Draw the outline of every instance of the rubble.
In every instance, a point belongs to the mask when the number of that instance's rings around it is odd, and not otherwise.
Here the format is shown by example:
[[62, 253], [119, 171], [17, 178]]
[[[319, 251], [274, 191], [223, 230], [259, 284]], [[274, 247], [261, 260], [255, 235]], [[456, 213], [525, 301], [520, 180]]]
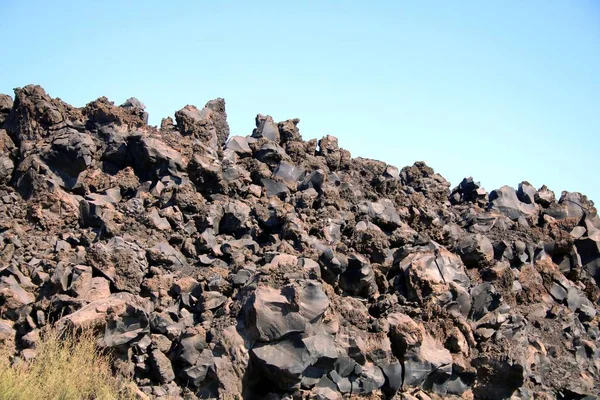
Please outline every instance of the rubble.
[[16, 88], [14, 98], [0, 94], [0, 340], [21, 359], [32, 357], [41, 332], [53, 325], [62, 331], [92, 328], [103, 351], [112, 352], [142, 392], [153, 398], [289, 399], [400, 398], [434, 399], [593, 398], [600, 396], [599, 304], [600, 294], [600, 219], [592, 201], [580, 193], [563, 192], [558, 200], [546, 186], [536, 189], [526, 181], [487, 192], [470, 176], [450, 191], [450, 183], [422, 162], [400, 169], [379, 161], [352, 157], [332, 135], [303, 142], [298, 119], [276, 122], [271, 116], [258, 114], [251, 135], [230, 136], [224, 99], [215, 99], [200, 108], [189, 105], [164, 120], [159, 128], [149, 126], [144, 104], [132, 97], [119, 106], [102, 97], [78, 109], [48, 95], [40, 86]]

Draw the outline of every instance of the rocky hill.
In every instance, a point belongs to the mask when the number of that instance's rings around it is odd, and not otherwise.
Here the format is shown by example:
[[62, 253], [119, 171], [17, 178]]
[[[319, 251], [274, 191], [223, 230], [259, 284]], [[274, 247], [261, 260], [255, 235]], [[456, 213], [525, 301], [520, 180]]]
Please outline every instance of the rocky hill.
[[599, 338], [600, 222], [593, 204], [582, 194], [563, 192], [558, 200], [546, 187], [537, 190], [526, 182], [488, 192], [470, 177], [454, 187], [422, 162], [400, 169], [379, 161], [352, 157], [333, 136], [303, 142], [296, 119], [279, 122], [259, 113], [251, 136], [230, 136], [224, 99], [210, 100], [203, 109], [187, 106], [162, 121], [160, 128], [148, 126], [143, 104], [133, 97], [119, 107], [102, 97], [79, 109], [48, 95], [39, 85], [16, 89], [14, 98], [0, 95], [0, 341], [11, 344], [17, 360], [34, 358], [41, 331], [50, 325], [63, 329], [96, 328], [99, 345], [114, 353], [117, 373], [128, 373], [148, 398], [293, 399], [434, 399], [438, 398], [489, 399], [579, 399], [600, 396], [600, 359]]

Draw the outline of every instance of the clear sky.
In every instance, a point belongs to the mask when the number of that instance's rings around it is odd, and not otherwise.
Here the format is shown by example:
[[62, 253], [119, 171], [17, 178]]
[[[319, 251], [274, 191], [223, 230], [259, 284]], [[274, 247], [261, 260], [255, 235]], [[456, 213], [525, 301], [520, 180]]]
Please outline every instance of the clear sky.
[[299, 1], [170, 1], [46, 1], [0, 0], [0, 92], [12, 94], [12, 89], [30, 83], [40, 84], [52, 95], [80, 107], [103, 94], [119, 104], [133, 95], [146, 104], [152, 125], [187, 104], [204, 105], [210, 98], [225, 97], [232, 134], [251, 134], [256, 113], [270, 114], [277, 120], [300, 117], [300, 128], [305, 139], [332, 134], [355, 156], [376, 158], [401, 167], [422, 159], [455, 185], [465, 176], [473, 176], [489, 190], [527, 180], [537, 187], [546, 184], [560, 196], [561, 190], [580, 191], [600, 203], [600, 2], [583, 0], [477, 1]]

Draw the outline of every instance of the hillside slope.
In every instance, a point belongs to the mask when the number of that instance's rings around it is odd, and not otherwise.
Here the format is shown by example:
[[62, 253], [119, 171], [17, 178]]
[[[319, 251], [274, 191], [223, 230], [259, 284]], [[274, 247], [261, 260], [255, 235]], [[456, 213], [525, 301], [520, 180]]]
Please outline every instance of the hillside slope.
[[79, 109], [47, 95], [41, 87], [32, 85], [15, 90], [15, 99], [0, 95], [0, 340], [11, 344], [18, 358], [34, 357], [38, 332], [51, 324], [61, 329], [95, 328], [99, 345], [115, 354], [118, 371], [129, 373], [149, 398], [298, 399], [387, 398], [578, 399], [600, 395], [600, 366], [598, 301], [600, 273], [600, 222], [593, 204], [579, 193], [563, 193], [558, 201], [546, 187], [537, 190], [525, 182], [488, 193], [469, 177], [451, 191], [449, 183], [422, 162], [399, 170], [380, 161], [351, 157], [334, 136], [303, 142], [296, 119], [280, 122], [259, 114], [251, 137], [230, 136], [224, 99], [210, 100], [203, 109], [187, 106], [162, 122], [160, 129], [148, 125], [144, 106], [134, 97], [118, 107], [103, 97]]

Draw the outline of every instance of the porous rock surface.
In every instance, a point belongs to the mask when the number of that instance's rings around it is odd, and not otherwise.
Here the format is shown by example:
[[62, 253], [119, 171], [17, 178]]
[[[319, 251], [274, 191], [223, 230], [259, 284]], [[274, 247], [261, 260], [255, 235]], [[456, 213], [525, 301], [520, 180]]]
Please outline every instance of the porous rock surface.
[[558, 201], [547, 187], [537, 190], [527, 182], [487, 192], [470, 177], [455, 188], [421, 161], [402, 169], [374, 160], [352, 157], [333, 136], [303, 142], [296, 119], [280, 122], [259, 114], [250, 136], [230, 136], [223, 99], [209, 101], [203, 109], [188, 105], [157, 127], [148, 126], [143, 104], [133, 97], [119, 107], [103, 97], [79, 109], [49, 96], [39, 85], [16, 88], [14, 98], [0, 94], [0, 339], [14, 349], [15, 359], [33, 357], [39, 334], [50, 325], [65, 329], [95, 328], [100, 346], [113, 353], [118, 371], [129, 375], [148, 398], [293, 399], [535, 399], [590, 399], [600, 395], [599, 300], [600, 264], [600, 222], [593, 204], [583, 194], [563, 192]]

